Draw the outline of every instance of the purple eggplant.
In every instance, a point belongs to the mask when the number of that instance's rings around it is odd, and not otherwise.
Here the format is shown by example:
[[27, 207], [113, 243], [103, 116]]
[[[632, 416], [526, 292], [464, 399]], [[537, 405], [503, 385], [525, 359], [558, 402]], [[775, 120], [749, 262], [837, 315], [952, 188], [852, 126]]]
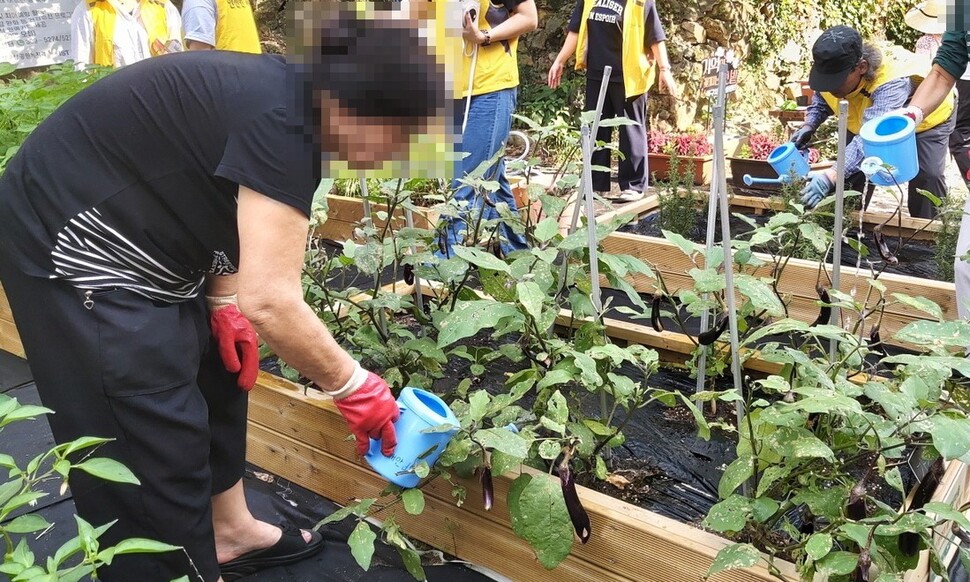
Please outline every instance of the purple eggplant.
[[406, 284], [410, 285], [414, 284], [415, 279], [414, 272], [414, 265], [408, 264], [403, 266], [403, 277]]
[[867, 547], [861, 550], [858, 558], [857, 565], [850, 578], [851, 582], [870, 582], [870, 573], [872, 562], [870, 550]]
[[883, 234], [879, 228], [873, 230], [873, 238], [876, 243], [880, 257], [889, 264], [895, 265], [899, 262], [896, 256], [890, 252], [888, 245]]
[[724, 333], [728, 326], [729, 319], [726, 313], [722, 315], [721, 321], [717, 323], [711, 329], [699, 334], [697, 340], [700, 345], [708, 346], [712, 344]]
[[847, 503], [845, 507], [845, 513], [848, 518], [854, 520], [860, 520], [867, 517], [867, 507], [866, 502], [867, 490], [865, 478], [854, 485], [850, 491]]
[[888, 357], [881, 339], [880, 331], [880, 327], [877, 323], [871, 329], [869, 336], [869, 348], [878, 353], [883, 357]]
[[485, 510], [488, 511], [492, 508], [494, 498], [493, 483], [491, 471], [489, 467], [484, 467], [479, 476], [483, 494], [483, 505]]
[[591, 531], [591, 525], [589, 517], [581, 502], [575, 487], [574, 476], [568, 464], [560, 464], [559, 471], [562, 490], [567, 510], [574, 528], [582, 543], [586, 543], [590, 537]]
[[663, 295], [656, 292], [653, 296], [651, 307], [651, 325], [656, 332], [664, 332], [664, 327], [661, 318], [661, 306], [663, 299]]
[[830, 301], [830, 297], [827, 289], [820, 285], [817, 285], [816, 289], [819, 299], [823, 304], [820, 308], [819, 314], [816, 320], [812, 324], [813, 328], [815, 326], [827, 324], [831, 318], [831, 306], [829, 305]]

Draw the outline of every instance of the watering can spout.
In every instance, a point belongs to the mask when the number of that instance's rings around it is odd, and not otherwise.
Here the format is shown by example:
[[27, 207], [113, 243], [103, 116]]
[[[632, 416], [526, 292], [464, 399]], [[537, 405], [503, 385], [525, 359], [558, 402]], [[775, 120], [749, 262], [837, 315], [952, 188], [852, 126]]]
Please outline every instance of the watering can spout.
[[762, 178], [754, 177], [748, 174], [743, 176], [743, 181], [747, 186], [762, 185], [783, 185], [788, 183], [791, 181], [791, 177], [787, 174], [777, 178]]

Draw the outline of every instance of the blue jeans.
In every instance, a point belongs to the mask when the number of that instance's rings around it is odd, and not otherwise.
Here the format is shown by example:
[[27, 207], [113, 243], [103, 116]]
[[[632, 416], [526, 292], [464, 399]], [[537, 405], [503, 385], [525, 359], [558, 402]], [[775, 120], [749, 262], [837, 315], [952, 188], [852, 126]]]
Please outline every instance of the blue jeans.
[[[517, 99], [517, 88], [510, 88], [472, 97], [466, 126], [463, 135], [461, 129], [465, 108], [465, 100], [456, 101], [454, 119], [455, 135], [461, 135], [461, 142], [457, 144], [456, 151], [470, 153], [467, 157], [457, 163], [459, 176], [465, 176], [474, 171], [479, 165], [495, 156], [504, 146], [511, 128], [511, 121]], [[454, 198], [457, 203], [466, 202], [460, 216], [444, 218], [445, 248], [441, 248], [436, 254], [441, 257], [452, 257], [451, 246], [463, 244], [466, 231], [473, 227], [481, 214], [483, 221], [501, 218], [495, 206], [486, 204], [471, 186], [460, 186], [457, 178], [452, 181], [452, 189], [457, 189]], [[499, 158], [498, 162], [486, 171], [484, 178], [498, 182], [499, 188], [488, 196], [493, 204], [506, 203], [513, 214], [518, 210], [505, 171], [504, 158]], [[516, 233], [505, 223], [498, 226], [502, 253], [529, 248], [524, 235]]]

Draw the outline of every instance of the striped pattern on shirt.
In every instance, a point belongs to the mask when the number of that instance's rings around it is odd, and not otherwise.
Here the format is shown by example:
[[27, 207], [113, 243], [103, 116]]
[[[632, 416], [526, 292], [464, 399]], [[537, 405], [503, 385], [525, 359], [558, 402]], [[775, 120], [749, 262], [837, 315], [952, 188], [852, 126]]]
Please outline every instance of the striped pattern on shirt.
[[135, 245], [120, 233], [102, 220], [100, 212], [95, 208], [79, 214], [69, 221], [59, 233], [51, 255], [55, 268], [54, 278], [65, 279], [79, 289], [98, 290], [123, 288], [155, 300], [172, 303], [183, 301], [195, 297], [204, 282], [204, 275], [195, 280], [185, 278], [172, 272]]

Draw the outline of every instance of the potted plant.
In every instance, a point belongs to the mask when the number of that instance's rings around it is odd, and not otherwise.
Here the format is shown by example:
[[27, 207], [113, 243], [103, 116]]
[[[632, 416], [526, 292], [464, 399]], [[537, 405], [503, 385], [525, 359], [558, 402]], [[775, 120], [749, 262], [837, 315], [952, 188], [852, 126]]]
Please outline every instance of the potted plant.
[[[781, 185], [757, 184], [748, 187], [743, 181], [743, 175], [749, 175], [755, 178], [762, 178], [773, 179], [779, 177], [777, 173], [767, 161], [768, 157], [773, 150], [784, 141], [768, 133], [755, 133], [739, 141], [733, 156], [728, 157], [730, 166], [733, 185], [738, 188], [772, 191], [778, 190]], [[820, 152], [814, 148], [810, 148], [808, 160], [812, 171], [821, 170], [832, 166], [832, 162], [827, 160], [821, 160]]]
[[653, 180], [663, 181], [668, 180], [672, 166], [685, 165], [691, 170], [685, 173], [693, 176], [695, 185], [710, 184], [713, 167], [712, 146], [706, 134], [695, 132], [668, 133], [658, 129], [651, 129], [648, 133], [648, 166], [650, 175]]

